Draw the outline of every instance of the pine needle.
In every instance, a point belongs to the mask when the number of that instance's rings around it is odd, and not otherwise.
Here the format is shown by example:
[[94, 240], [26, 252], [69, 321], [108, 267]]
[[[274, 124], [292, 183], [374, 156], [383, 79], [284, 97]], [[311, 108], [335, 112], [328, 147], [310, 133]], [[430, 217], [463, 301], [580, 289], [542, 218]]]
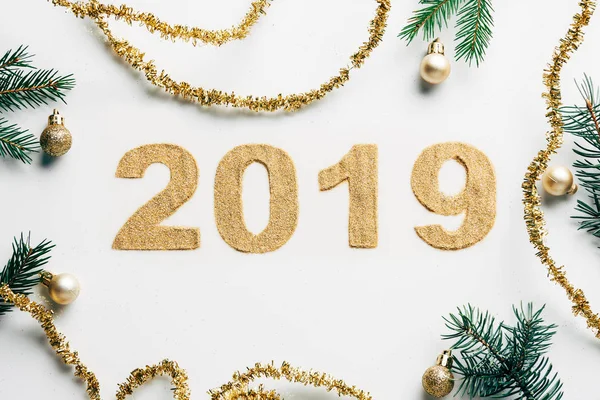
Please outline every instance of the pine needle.
[[39, 148], [39, 143], [37, 139], [34, 135], [27, 133], [27, 130], [23, 130], [14, 124], [10, 124], [4, 118], [0, 117], [0, 156], [5, 157], [7, 156], [21, 161], [26, 164], [30, 164], [32, 160], [29, 153], [36, 153]]
[[478, 67], [483, 60], [492, 37], [493, 18], [492, 15], [493, 10], [490, 0], [468, 0], [458, 13], [458, 20], [456, 26], [458, 30], [455, 39], [458, 43], [456, 47], [456, 60], [460, 60], [464, 58], [470, 65], [473, 59]]
[[448, 26], [448, 22], [455, 14], [458, 18], [456, 25], [457, 32], [455, 38], [456, 44], [456, 60], [463, 60], [471, 64], [474, 60], [477, 67], [483, 61], [492, 38], [493, 18], [493, 8], [490, 0], [422, 0], [418, 3], [424, 6], [415, 12], [398, 36], [410, 43], [417, 36], [419, 31], [423, 31], [423, 39], [429, 41], [433, 39], [439, 31]]
[[[30, 244], [30, 237], [24, 238], [22, 233], [19, 239], [15, 238], [12, 248], [13, 254], [3, 269], [0, 274], [0, 285], [7, 284], [14, 293], [29, 295], [31, 294], [31, 289], [41, 281], [40, 273], [42, 272], [42, 267], [47, 263], [50, 258], [49, 253], [54, 246], [50, 241], [45, 240], [33, 248]], [[0, 316], [12, 310], [12, 305], [4, 303], [0, 300]]]
[[487, 312], [482, 312], [470, 305], [458, 309], [458, 315], [451, 314], [445, 320], [450, 333], [442, 336], [444, 340], [454, 340], [453, 349], [459, 353], [460, 357], [454, 356], [453, 371], [460, 376], [460, 383], [456, 394], [471, 397], [484, 397], [541, 400], [559, 400], [563, 398], [562, 384], [549, 361], [544, 355], [551, 344], [551, 340], [556, 332], [556, 325], [546, 324], [541, 317], [544, 307], [535, 311], [530, 303], [526, 309], [513, 307], [514, 314], [518, 323], [513, 327], [498, 321]]
[[8, 50], [0, 59], [0, 75], [5, 74], [10, 74], [14, 72], [18, 68], [32, 68], [31, 61], [32, 55], [28, 54], [26, 46], [20, 46], [16, 51]]
[[458, 11], [460, 4], [465, 0], [422, 0], [419, 2], [425, 6], [414, 12], [412, 17], [408, 20], [408, 24], [404, 27], [398, 36], [410, 43], [417, 36], [419, 31], [423, 30], [423, 39], [428, 41], [434, 38], [437, 31], [441, 31], [443, 27], [447, 27], [447, 21]]
[[588, 201], [578, 200], [575, 210], [578, 214], [571, 217], [580, 222], [579, 229], [587, 231], [596, 237], [600, 238], [600, 102], [600, 92], [594, 85], [592, 79], [585, 74], [582, 84], [576, 83], [583, 100], [583, 105], [566, 106], [561, 108], [564, 124], [564, 131], [583, 139], [584, 143], [575, 142], [574, 152], [580, 157], [573, 165], [576, 169], [575, 175], [579, 180], [580, 186], [584, 188], [588, 195]]
[[45, 105], [52, 101], [64, 101], [65, 91], [73, 88], [75, 82], [71, 75], [63, 76], [59, 76], [57, 71], [51, 69], [49, 70], [30, 70], [32, 71], [18, 70], [10, 74], [0, 77], [0, 109], [7, 111], [12, 111], [24, 108], [34, 108], [38, 106]]

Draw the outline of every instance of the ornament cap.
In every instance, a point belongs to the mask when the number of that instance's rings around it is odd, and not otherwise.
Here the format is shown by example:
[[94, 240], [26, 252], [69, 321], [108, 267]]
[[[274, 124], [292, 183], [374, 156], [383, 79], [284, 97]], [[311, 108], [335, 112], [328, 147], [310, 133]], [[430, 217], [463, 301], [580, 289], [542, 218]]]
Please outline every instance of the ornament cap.
[[578, 190], [578, 186], [575, 182], [567, 192], [568, 195], [572, 195], [576, 193]]
[[429, 44], [427, 54], [433, 54], [433, 53], [445, 55], [445, 49], [443, 44], [440, 40], [440, 38], [436, 38], [434, 41]]
[[63, 116], [61, 115], [57, 109], [53, 109], [53, 114], [48, 117], [48, 124], [49, 126], [54, 125], [64, 125], [65, 120]]
[[47, 287], [51, 284], [50, 283], [54, 277], [54, 275], [48, 271], [43, 270], [43, 271], [40, 272], [41, 279], [41, 283], [45, 286]]
[[444, 350], [438, 357], [436, 363], [437, 365], [445, 367], [449, 369], [451, 369], [453, 364], [452, 351], [450, 350]]

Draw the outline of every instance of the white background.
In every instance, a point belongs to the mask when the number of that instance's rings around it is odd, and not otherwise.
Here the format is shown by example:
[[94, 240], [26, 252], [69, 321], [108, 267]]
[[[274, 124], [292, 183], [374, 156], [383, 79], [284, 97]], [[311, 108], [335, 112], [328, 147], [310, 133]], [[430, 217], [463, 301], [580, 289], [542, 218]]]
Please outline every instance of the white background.
[[[205, 392], [228, 381], [232, 373], [258, 362], [281, 361], [330, 373], [371, 393], [375, 399], [424, 399], [420, 376], [446, 346], [439, 337], [445, 330], [441, 317], [470, 302], [512, 323], [511, 305], [531, 301], [540, 306], [547, 303], [546, 319], [560, 326], [549, 355], [564, 384], [565, 399], [595, 398], [593, 382], [600, 366], [600, 345], [582, 319], [575, 319], [562, 289], [549, 281], [528, 240], [522, 216], [520, 185], [528, 164], [545, 142], [542, 72], [578, 8], [575, 0], [496, 2], [494, 38], [484, 64], [479, 69], [457, 62], [447, 82], [431, 91], [422, 91], [417, 70], [427, 45], [419, 40], [408, 47], [396, 37], [418, 1], [394, 1], [385, 38], [360, 70], [353, 71], [348, 85], [298, 113], [266, 115], [222, 108], [205, 109], [172, 98], [153, 87], [112, 54], [95, 26], [41, 0], [1, 1], [0, 51], [28, 43], [37, 65], [75, 74], [77, 85], [60, 108], [75, 139], [71, 152], [47, 166], [37, 154], [31, 167], [9, 160], [0, 162], [2, 219], [0, 225], [1, 257], [8, 260], [12, 236], [31, 230], [34, 242], [48, 237], [56, 244], [49, 270], [77, 274], [83, 287], [78, 302], [58, 312], [57, 324], [100, 380], [105, 398], [109, 399], [132, 369], [169, 357], [188, 370], [194, 399], [208, 398]], [[276, 1], [246, 40], [217, 48], [167, 43], [141, 29], [113, 22], [115, 29], [142, 49], [174, 78], [242, 94], [271, 95], [314, 89], [348, 63], [348, 58], [367, 37], [367, 27], [376, 7], [375, 1]], [[270, 254], [250, 255], [236, 252], [220, 239], [213, 217], [213, 179], [218, 162], [232, 147], [249, 143], [266, 143], [285, 149], [295, 161], [299, 183], [300, 221], [294, 236], [283, 248]], [[463, 251], [445, 252], [431, 248], [417, 237], [412, 227], [436, 222], [455, 228], [461, 219], [432, 215], [415, 200], [409, 184], [412, 165], [423, 148], [444, 141], [464, 141], [486, 152], [497, 170], [497, 224], [483, 242]], [[115, 179], [116, 164], [125, 152], [140, 145], [165, 142], [179, 144], [196, 156], [201, 175], [197, 194], [165, 223], [201, 227], [202, 243], [200, 250], [175, 252], [123, 252], [110, 249], [114, 236], [129, 216], [168, 183], [168, 169], [152, 165], [143, 180]], [[0, 399], [85, 399], [84, 388], [52, 353], [39, 327], [23, 314], [14, 313], [0, 320]], [[356, 143], [375, 143], [380, 147], [379, 184], [380, 241], [377, 250], [352, 250], [347, 245], [347, 187], [320, 194], [317, 182], [318, 171], [334, 164]], [[548, 241], [558, 262], [566, 264], [569, 278], [586, 292], [596, 310], [600, 310], [598, 243], [570, 220], [576, 199], [572, 198], [544, 202], [550, 233]], [[129, 5], [155, 13], [166, 21], [223, 29], [237, 23], [248, 8], [248, 1], [129, 0]], [[600, 21], [593, 19], [584, 44], [563, 73], [565, 103], [580, 102], [573, 80], [586, 73], [597, 76]], [[253, 164], [245, 175], [244, 196], [247, 224], [255, 233], [263, 229], [268, 218], [268, 189], [265, 169]], [[5, 115], [35, 133], [42, 132], [53, 105]], [[452, 194], [460, 190], [465, 172], [455, 164], [442, 169], [442, 189]], [[286, 385], [281, 391], [287, 398], [322, 400], [336, 398], [331, 394]], [[168, 382], [155, 383], [136, 393], [135, 399], [170, 399]], [[570, 165], [574, 159], [569, 138], [554, 162]], [[453, 28], [441, 34], [451, 58], [454, 50]]]

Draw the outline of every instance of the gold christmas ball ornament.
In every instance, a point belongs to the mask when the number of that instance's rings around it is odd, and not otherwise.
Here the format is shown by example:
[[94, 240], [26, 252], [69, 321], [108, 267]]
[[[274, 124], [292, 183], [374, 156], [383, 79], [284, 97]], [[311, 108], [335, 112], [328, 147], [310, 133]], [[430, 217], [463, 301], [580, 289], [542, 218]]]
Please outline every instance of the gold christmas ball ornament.
[[68, 305], [75, 301], [79, 295], [80, 291], [80, 285], [75, 276], [67, 273], [57, 274], [55, 275], [46, 271], [42, 271], [42, 282], [48, 289], [50, 297], [54, 302], [60, 305]]
[[423, 80], [434, 85], [441, 83], [447, 79], [450, 74], [451, 70], [450, 62], [444, 54], [444, 46], [438, 38], [433, 41], [429, 46], [427, 55], [423, 59], [420, 66], [420, 74]]
[[436, 398], [441, 398], [451, 393], [454, 387], [454, 377], [451, 371], [452, 363], [452, 354], [450, 350], [446, 350], [439, 356], [435, 365], [427, 369], [423, 375], [422, 380], [422, 384], [425, 391], [430, 395]]
[[549, 166], [543, 175], [542, 180], [542, 184], [545, 191], [549, 194], [555, 196], [562, 196], [566, 194], [573, 194], [577, 192], [578, 186], [574, 182], [574, 178], [572, 173], [567, 167], [561, 166]]
[[68, 152], [72, 144], [72, 136], [68, 129], [64, 125], [64, 119], [57, 110], [54, 110], [52, 115], [49, 116], [48, 121], [48, 126], [43, 132], [40, 139], [40, 144], [44, 152], [49, 155], [55, 157], [61, 156]]

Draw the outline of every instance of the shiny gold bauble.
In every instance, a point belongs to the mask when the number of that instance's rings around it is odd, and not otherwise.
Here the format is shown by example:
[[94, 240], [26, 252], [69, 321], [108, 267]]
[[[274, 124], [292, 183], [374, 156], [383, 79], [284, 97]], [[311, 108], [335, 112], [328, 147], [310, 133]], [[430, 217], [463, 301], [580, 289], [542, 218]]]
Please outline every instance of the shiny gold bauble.
[[67, 305], [76, 300], [80, 292], [80, 285], [75, 276], [65, 273], [55, 275], [48, 272], [44, 271], [42, 275], [42, 282], [48, 289], [50, 297], [54, 302], [60, 305]]
[[439, 398], [443, 397], [451, 393], [454, 387], [454, 377], [451, 371], [445, 367], [436, 365], [431, 367], [426, 370], [422, 378], [422, 383], [423, 387], [428, 394], [434, 397]]
[[435, 365], [427, 369], [423, 375], [422, 380], [422, 385], [425, 391], [430, 395], [436, 398], [441, 398], [451, 393], [454, 387], [454, 377], [450, 369], [452, 366], [452, 360], [451, 350], [445, 351], [439, 356]]
[[439, 84], [446, 80], [450, 74], [451, 70], [450, 62], [444, 54], [444, 45], [437, 39], [429, 45], [428, 54], [423, 59], [420, 66], [420, 74], [423, 80], [431, 84]]
[[543, 175], [542, 182], [544, 189], [548, 194], [555, 196], [562, 196], [566, 194], [573, 194], [577, 191], [578, 187], [574, 182], [574, 178], [572, 173], [567, 167], [561, 166], [549, 166]]
[[64, 125], [64, 119], [57, 110], [54, 110], [53, 114], [49, 117], [48, 126], [43, 132], [40, 139], [40, 144], [44, 152], [49, 155], [55, 157], [61, 156], [68, 152], [72, 144], [72, 136], [68, 129]]

